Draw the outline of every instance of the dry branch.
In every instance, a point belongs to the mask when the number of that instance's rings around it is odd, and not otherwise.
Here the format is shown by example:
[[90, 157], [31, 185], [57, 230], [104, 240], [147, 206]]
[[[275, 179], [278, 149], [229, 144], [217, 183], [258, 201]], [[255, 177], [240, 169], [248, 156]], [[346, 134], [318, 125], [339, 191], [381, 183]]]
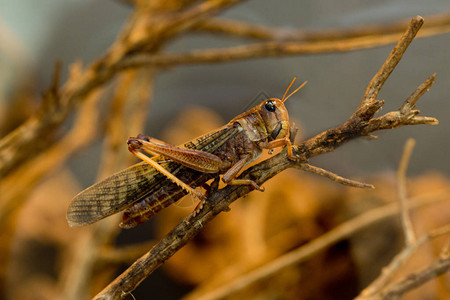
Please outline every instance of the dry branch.
[[[419, 286], [426, 281], [445, 272], [449, 267], [445, 261], [449, 257], [443, 257], [441, 260], [434, 263], [425, 270], [416, 275], [411, 275], [404, 279], [386, 287], [387, 283], [393, 278], [396, 273], [406, 262], [417, 249], [431, 239], [446, 234], [450, 233], [450, 224], [434, 230], [430, 233], [416, 239], [409, 213], [409, 206], [407, 202], [406, 189], [406, 171], [415, 143], [415, 139], [408, 139], [405, 145], [397, 173], [400, 213], [405, 240], [406, 245], [403, 250], [392, 259], [388, 266], [384, 267], [380, 276], [373, 281], [369, 286], [364, 289], [356, 299], [362, 300], [375, 299], [397, 299], [403, 294], [415, 287]], [[410, 104], [417, 101], [416, 97], [420, 97], [423, 93], [420, 91], [415, 91], [405, 102], [400, 109], [401, 112], [403, 107], [408, 106], [410, 110], [416, 104]], [[427, 80], [419, 89], [429, 86]], [[431, 273], [435, 272], [434, 277]]]
[[450, 257], [445, 258], [441, 258], [432, 263], [431, 265], [420, 271], [409, 275], [404, 279], [389, 286], [381, 293], [380, 297], [374, 299], [400, 299], [401, 296], [407, 292], [412, 290], [415, 288], [420, 286], [426, 282], [443, 274], [444, 274], [450, 270]]
[[[302, 30], [291, 28], [278, 28], [266, 26], [258, 24], [251, 24], [246, 22], [220, 18], [212, 18], [196, 26], [192, 29], [201, 32], [205, 32], [218, 33], [235, 37], [256, 39], [260, 40], [289, 41], [304, 41], [302, 42], [321, 41], [344, 40], [352, 38], [374, 36], [381, 36], [389, 34], [402, 34], [409, 23], [410, 19], [400, 21], [387, 24], [364, 25], [357, 28], [346, 28], [314, 30]], [[450, 13], [442, 13], [444, 14], [430, 15], [425, 17], [427, 23], [423, 28], [419, 36], [423, 37], [429, 35], [447, 32], [450, 30]]]
[[403, 229], [405, 236], [406, 244], [409, 245], [413, 244], [415, 241], [415, 235], [409, 213], [409, 207], [407, 202], [406, 187], [406, 172], [415, 143], [415, 139], [408, 139], [405, 145], [403, 153], [397, 173], [398, 189], [399, 200], [401, 208], [401, 217], [402, 221]]
[[[404, 113], [399, 111], [390, 113], [372, 120], [374, 114], [383, 106], [383, 101], [379, 101], [375, 98], [384, 83], [401, 58], [403, 54], [416, 34], [423, 22], [422, 17], [414, 17], [405, 33], [401, 38], [378, 73], [372, 79], [360, 104], [356, 110], [346, 122], [339, 126], [328, 130], [300, 144], [293, 147], [300, 164], [315, 156], [332, 151], [342, 144], [355, 138], [368, 135], [372, 132], [383, 129], [389, 129], [412, 124], [438, 124], [435, 118], [420, 119], [411, 110]], [[228, 210], [228, 206], [234, 201], [252, 190], [251, 186], [241, 186], [231, 185], [211, 193], [206, 204], [200, 213], [179, 224], [146, 254], [139, 259], [95, 297], [95, 299], [114, 299], [124, 297], [138, 286], [148, 276], [191, 239], [210, 221], [220, 212]], [[241, 178], [253, 179], [259, 186], [266, 181], [287, 168], [293, 167], [296, 163], [288, 159], [286, 150], [279, 154], [254, 166], [243, 173]], [[391, 113], [397, 117], [393, 121]]]
[[364, 289], [356, 299], [361, 300], [366, 300], [371, 299], [382, 293], [383, 289], [398, 269], [405, 264], [405, 263], [417, 249], [432, 239], [450, 233], [450, 225], [447, 225], [440, 228], [434, 230], [428, 234], [424, 235], [411, 244], [406, 247], [398, 254], [392, 259], [388, 266], [384, 268], [380, 276], [374, 280], [371, 284]]
[[293, 55], [300, 55], [325, 53], [334, 52], [344, 52], [375, 47], [393, 43], [398, 37], [398, 35], [390, 35], [380, 37], [356, 38], [338, 41], [301, 42], [289, 41], [287, 42], [273, 41], [258, 43], [248, 45], [214, 49], [200, 50], [194, 50], [189, 52], [173, 53], [164, 53], [153, 55], [142, 54], [133, 56], [123, 60], [118, 66], [118, 68], [134, 68], [139, 67], [154, 66], [162, 68], [180, 65], [184, 65], [206, 63], [220, 63], [265, 57], [273, 57]]
[[[187, 64], [210, 63], [228, 62], [232, 61], [265, 57], [307, 54], [315, 54], [331, 52], [341, 52], [376, 47], [396, 42], [408, 23], [403, 22], [387, 25], [356, 29], [331, 30], [327, 32], [314, 33], [295, 30], [291, 32], [285, 29], [275, 29], [258, 25], [250, 25], [240, 22], [228, 20], [215, 20], [202, 23], [201, 27], [207, 24], [221, 24], [220, 28], [224, 28], [228, 23], [232, 24], [229, 30], [239, 35], [250, 37], [257, 36], [268, 41], [242, 46], [215, 49], [197, 50], [185, 53], [159, 53], [155, 55], [138, 55], [125, 59], [119, 67], [125, 68], [149, 66], [168, 67]], [[446, 14], [441, 16], [435, 16], [431, 25], [422, 31], [421, 37], [450, 31], [450, 16]], [[248, 34], [242, 33], [241, 30]]]
[[327, 178], [337, 182], [343, 185], [345, 185], [359, 188], [363, 188], [374, 189], [374, 186], [370, 184], [363, 183], [345, 178], [331, 172], [327, 170], [314, 166], [304, 163], [298, 163], [300, 164], [295, 164], [294, 168], [295, 167], [299, 169], [319, 175]]

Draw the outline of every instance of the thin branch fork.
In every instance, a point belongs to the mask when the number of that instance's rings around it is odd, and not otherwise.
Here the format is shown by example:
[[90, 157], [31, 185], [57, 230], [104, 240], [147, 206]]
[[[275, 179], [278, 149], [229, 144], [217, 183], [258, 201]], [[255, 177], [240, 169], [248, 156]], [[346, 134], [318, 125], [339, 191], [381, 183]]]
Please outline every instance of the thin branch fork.
[[[252, 179], [259, 185], [286, 169], [305, 162], [312, 157], [332, 151], [344, 143], [358, 137], [367, 136], [372, 132], [383, 129], [391, 129], [406, 125], [419, 124], [427, 124], [432, 125], [437, 124], [437, 120], [433, 118], [421, 119], [415, 115], [407, 118], [400, 112], [392, 112], [400, 116], [393, 122], [390, 113], [372, 120], [372, 116], [381, 108], [383, 102], [374, 99], [384, 83], [401, 58], [406, 49], [423, 23], [423, 19], [419, 17], [413, 18], [409, 27], [397, 44], [380, 70], [374, 77], [368, 87], [363, 99], [353, 115], [342, 125], [328, 130], [297, 145], [293, 146], [295, 154], [299, 159], [297, 163], [289, 160], [285, 151], [248, 169], [242, 174], [240, 178]], [[148, 276], [196, 235], [210, 221], [220, 212], [229, 210], [229, 205], [252, 190], [251, 186], [241, 185], [230, 185], [216, 191], [211, 191], [208, 201], [198, 214], [181, 222], [146, 254], [139, 259], [95, 297], [95, 299], [110, 299], [123, 298], [140, 284]]]
[[[402, 36], [397, 44], [393, 49], [385, 62], [376, 75], [371, 80], [365, 92], [360, 105], [352, 117], [358, 117], [363, 120], [372, 118], [374, 113], [378, 110], [377, 106], [383, 104], [375, 99], [387, 79], [400, 61], [403, 55], [423, 24], [424, 20], [421, 16], [416, 16], [411, 21], [409, 28]], [[375, 110], [369, 110], [364, 107], [374, 105]], [[369, 111], [369, 115], [365, 113]]]
[[402, 295], [411, 290], [417, 287], [434, 278], [444, 274], [450, 270], [450, 257], [445, 258], [440, 258], [435, 261], [429, 266], [422, 270], [411, 274], [399, 282], [393, 284], [387, 287], [380, 295], [380, 299], [399, 299]]
[[[445, 235], [448, 235], [450, 232], [450, 223], [440, 228], [434, 230], [429, 233], [422, 236], [410, 244], [405, 247], [402, 251], [393, 258], [389, 264], [383, 270], [380, 276], [376, 279], [360, 293], [356, 300], [367, 300], [372, 299], [381, 294], [389, 294], [391, 290], [395, 290], [396, 283], [390, 284], [392, 285], [386, 287], [387, 282], [392, 278], [395, 273], [419, 248], [432, 239]], [[401, 285], [403, 280], [401, 280], [396, 284]], [[440, 259], [448, 259], [448, 257], [443, 257]]]
[[[420, 274], [410, 280], [406, 279], [392, 284], [388, 286], [387, 284], [418, 248], [433, 238], [450, 233], [450, 224], [434, 230], [430, 233], [416, 239], [415, 233], [412, 224], [409, 213], [409, 205], [406, 193], [406, 172], [413, 149], [415, 145], [415, 140], [410, 137], [405, 144], [403, 152], [398, 169], [397, 174], [399, 200], [400, 214], [402, 222], [403, 231], [405, 236], [405, 248], [391, 260], [388, 266], [384, 267], [381, 274], [369, 286], [364, 289], [356, 299], [359, 300], [365, 300], [383, 298], [395, 298], [408, 291], [408, 286], [411, 290], [415, 286], [417, 286], [426, 281], [425, 277], [431, 279], [432, 277], [423, 276]], [[441, 271], [436, 270], [442, 267], [442, 262], [434, 263], [429, 268], [435, 269], [436, 276]], [[411, 97], [406, 100], [404, 104], [411, 103]], [[442, 259], [448, 259], [448, 257], [442, 257]], [[427, 268], [426, 272], [430, 273]], [[421, 94], [414, 92], [413, 94]], [[427, 81], [424, 84], [426, 85]]]

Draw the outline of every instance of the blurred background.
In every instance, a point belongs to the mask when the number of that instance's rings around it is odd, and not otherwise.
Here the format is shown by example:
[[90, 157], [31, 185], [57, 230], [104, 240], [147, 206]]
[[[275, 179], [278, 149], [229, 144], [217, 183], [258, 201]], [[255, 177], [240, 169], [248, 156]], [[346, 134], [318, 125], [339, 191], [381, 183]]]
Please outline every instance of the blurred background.
[[[46, 172], [36, 177], [29, 191], [18, 196], [17, 206], [2, 224], [2, 298], [55, 299], [79, 299], [95, 295], [117, 274], [150, 248], [153, 240], [164, 235], [196, 206], [188, 199], [135, 229], [118, 232], [116, 226], [111, 227], [108, 239], [100, 242], [101, 255], [81, 277], [83, 294], [74, 294], [69, 282], [73, 275], [73, 261], [83, 261], [81, 245], [92, 245], [87, 236], [94, 228], [69, 228], [65, 220], [65, 211], [73, 196], [97, 180], [131, 164], [133, 158], [126, 151], [126, 137], [143, 133], [174, 144], [179, 144], [224, 124], [265, 95], [280, 98], [293, 78], [297, 76], [297, 84], [307, 80], [309, 84], [287, 102], [291, 121], [301, 128], [297, 142], [344, 122], [358, 105], [368, 83], [384, 62], [394, 45], [345, 52], [261, 58], [232, 62], [175, 66], [170, 68], [139, 71], [139, 83], [134, 87], [146, 95], [140, 104], [148, 114], [138, 116], [146, 121], [138, 129], [113, 145], [125, 149], [119, 161], [105, 160], [105, 144], [114, 126], [107, 122], [115, 111], [108, 101], [127, 88], [126, 78], [115, 77], [102, 86], [97, 108], [100, 112], [95, 128], [85, 129], [94, 135]], [[355, 140], [331, 153], [313, 159], [311, 163], [344, 176], [372, 183], [378, 188], [374, 192], [357, 191], [293, 170], [281, 174], [265, 185], [266, 192], [251, 195], [234, 203], [231, 212], [220, 216], [194, 241], [172, 258], [133, 293], [137, 299], [149, 298], [148, 293], [159, 299], [177, 299], [191, 292], [212, 289], [305, 243], [367, 209], [396, 200], [397, 195], [395, 174], [405, 141], [411, 136], [417, 141], [408, 171], [411, 196], [430, 195], [447, 199], [413, 215], [418, 233], [425, 233], [448, 222], [450, 218], [448, 193], [450, 168], [450, 105], [448, 88], [450, 80], [450, 34], [444, 33], [414, 40], [401, 61], [382, 89], [378, 98], [386, 101], [381, 114], [398, 109], [404, 100], [430, 75], [437, 73], [435, 83], [416, 105], [423, 115], [438, 118], [439, 126], [409, 126], [377, 133], [379, 140]], [[0, 0], [0, 137], [4, 137], [28, 118], [38, 107], [44, 93], [51, 84], [56, 61], [62, 61], [60, 85], [76, 77], [75, 61], [86, 67], [104, 55], [132, 14], [135, 5], [126, 1], [73, 1], [12, 1]], [[293, 266], [274, 276], [270, 282], [260, 282], [228, 297], [235, 299], [254, 297], [260, 299], [350, 299], [377, 276], [380, 270], [402, 248], [402, 236], [398, 220], [390, 219], [353, 239], [344, 240], [300, 266]], [[449, 0], [339, 1], [324, 0], [320, 1], [247, 1], [224, 10], [219, 17], [291, 30], [317, 30], [350, 28], [393, 23], [421, 15], [427, 24], [428, 16], [450, 13]], [[243, 45], [254, 41], [210, 32], [187, 32], [167, 43], [163, 51], [176, 52]], [[429, 294], [444, 300], [448, 293], [448, 276], [427, 285], [410, 299]], [[404, 272], [426, 266], [426, 257], [433, 258], [443, 244], [443, 240], [436, 245], [430, 245]], [[71, 114], [50, 143], [54, 143], [81, 120]], [[114, 251], [131, 244], [136, 246], [126, 258], [113, 258]], [[120, 128], [128, 128], [127, 120], [134, 119], [131, 108], [123, 108], [123, 123], [115, 123]], [[42, 154], [51, 161], [53, 153], [49, 151]], [[83, 136], [83, 125], [77, 132]], [[146, 75], [153, 80], [145, 81]]]

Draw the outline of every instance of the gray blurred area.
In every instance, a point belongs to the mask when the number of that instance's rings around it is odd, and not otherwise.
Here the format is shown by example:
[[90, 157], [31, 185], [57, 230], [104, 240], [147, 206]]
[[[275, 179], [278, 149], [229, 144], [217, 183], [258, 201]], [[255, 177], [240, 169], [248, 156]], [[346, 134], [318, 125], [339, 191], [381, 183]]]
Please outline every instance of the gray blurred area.
[[[223, 115], [224, 123], [239, 113], [261, 92], [276, 97], [281, 97], [293, 77], [298, 76], [297, 84], [308, 79], [308, 85], [287, 103], [291, 118], [302, 125], [301, 137], [309, 137], [346, 120], [358, 104], [369, 81], [383, 63], [393, 45], [372, 49], [342, 53], [259, 59], [229, 63], [178, 67], [161, 72], [156, 82], [155, 95], [145, 134], [157, 137], [170, 120], [189, 106], [198, 105], [209, 107]], [[28, 0], [14, 1], [0, 0], [1, 34], [12, 36], [11, 43], [2, 46], [1, 69], [1, 84], [2, 102], [9, 91], [24, 75], [36, 75], [39, 92], [48, 86], [55, 60], [61, 59], [66, 67], [77, 59], [87, 64], [98, 58], [113, 41], [132, 10], [128, 5], [117, 1], [74, 1], [42, 1]], [[359, 140], [351, 142], [333, 153], [314, 159], [312, 163], [350, 177], [362, 177], [379, 172], [396, 169], [404, 143], [408, 137], [414, 137], [417, 142], [408, 174], [420, 174], [429, 169], [450, 173], [449, 153], [450, 117], [450, 34], [415, 40], [378, 96], [386, 101], [382, 113], [397, 109], [416, 87], [431, 74], [438, 73], [435, 85], [419, 102], [418, 107], [424, 115], [440, 119], [440, 126], [418, 126], [380, 132], [378, 141]], [[449, 0], [341, 1], [322, 0], [318, 1], [249, 1], [228, 10], [222, 17], [279, 27], [309, 29], [341, 28], [361, 25], [392, 22], [418, 15], [426, 16], [450, 10]], [[171, 45], [168, 51], [185, 51], [191, 49], [218, 47], [242, 44], [242, 40], [204, 34], [185, 36]], [[76, 170], [85, 174], [96, 173], [86, 159], [82, 165], [77, 164]], [[11, 60], [7, 52], [20, 54], [23, 59]], [[91, 159], [98, 161], [95, 152]]]

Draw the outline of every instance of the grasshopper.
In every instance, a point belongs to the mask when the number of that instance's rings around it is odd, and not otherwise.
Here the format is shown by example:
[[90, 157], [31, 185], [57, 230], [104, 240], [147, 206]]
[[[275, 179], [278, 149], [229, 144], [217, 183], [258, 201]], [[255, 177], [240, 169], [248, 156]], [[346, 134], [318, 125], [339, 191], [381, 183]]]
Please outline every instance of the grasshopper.
[[[206, 196], [194, 188], [206, 185], [207, 181], [221, 175], [224, 183], [232, 185], [251, 185], [255, 190], [265, 190], [251, 179], [237, 179], [236, 177], [245, 166], [259, 157], [263, 149], [269, 149], [269, 153], [275, 148], [286, 147], [289, 159], [296, 160], [289, 137], [289, 118], [284, 102], [306, 84], [305, 82], [286, 97], [287, 93], [294, 82], [295, 77], [281, 99], [275, 98], [266, 99], [258, 105], [236, 117], [222, 127], [188, 142], [181, 146], [174, 146], [150, 137], [142, 136], [128, 138], [128, 150], [143, 161], [112, 175], [81, 192], [74, 197], [67, 211], [67, 219], [70, 226], [78, 226], [90, 224], [123, 210], [121, 228], [132, 228], [144, 222], [164, 208], [176, 202], [186, 194], [190, 194], [201, 200], [200, 205], [206, 200]], [[142, 151], [154, 156], [146, 156]]]

